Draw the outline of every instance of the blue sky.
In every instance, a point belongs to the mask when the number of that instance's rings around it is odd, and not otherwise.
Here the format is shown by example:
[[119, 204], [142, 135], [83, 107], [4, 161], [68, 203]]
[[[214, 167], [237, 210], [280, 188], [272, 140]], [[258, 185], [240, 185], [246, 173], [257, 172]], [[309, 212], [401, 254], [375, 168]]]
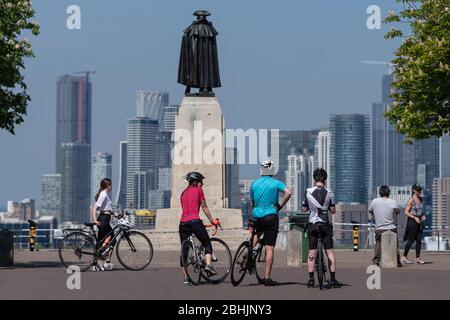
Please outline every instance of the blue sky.
[[[96, 70], [93, 80], [93, 152], [109, 152], [113, 154], [113, 179], [117, 182], [119, 141], [126, 138], [126, 119], [135, 115], [135, 91], [140, 90], [162, 90], [170, 92], [171, 104], [180, 104], [184, 88], [176, 83], [181, 33], [194, 19], [192, 13], [198, 9], [206, 9], [212, 12], [211, 20], [220, 33], [218, 39], [221, 73], [223, 88], [215, 90], [223, 110], [228, 128], [244, 128], [313, 129], [327, 126], [330, 113], [369, 113], [372, 103], [380, 100], [381, 75], [388, 70], [383, 66], [361, 64], [362, 60], [390, 60], [398, 42], [382, 38], [390, 26], [383, 25], [382, 30], [369, 30], [366, 26], [367, 15], [366, 10], [369, 5], [380, 5], [383, 16], [396, 7], [394, 0], [343, 0], [339, 1], [323, 0], [306, 1], [296, 0], [269, 1], [265, 0], [132, 0], [128, 1], [106, 0], [34, 0], [37, 18], [41, 26], [41, 34], [32, 41], [36, 58], [28, 61], [25, 74], [32, 100], [26, 122], [18, 128], [15, 137], [0, 131], [0, 207], [6, 206], [6, 201], [31, 197], [40, 200], [40, 178], [43, 173], [52, 173], [54, 169], [56, 105], [56, 79], [60, 75], [77, 71]], [[71, 31], [66, 28], [66, 8], [73, 4], [81, 6], [82, 30]]]

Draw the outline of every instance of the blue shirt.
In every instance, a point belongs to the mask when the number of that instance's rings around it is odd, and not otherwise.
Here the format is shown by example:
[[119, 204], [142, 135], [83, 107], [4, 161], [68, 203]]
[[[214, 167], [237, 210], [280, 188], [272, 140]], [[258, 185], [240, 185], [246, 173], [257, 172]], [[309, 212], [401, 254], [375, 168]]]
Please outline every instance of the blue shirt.
[[274, 205], [278, 202], [279, 196], [279, 192], [286, 190], [286, 185], [270, 176], [263, 176], [252, 183], [250, 190], [250, 198], [254, 201], [253, 216], [255, 218], [262, 218], [273, 214], [277, 214], [277, 210]]

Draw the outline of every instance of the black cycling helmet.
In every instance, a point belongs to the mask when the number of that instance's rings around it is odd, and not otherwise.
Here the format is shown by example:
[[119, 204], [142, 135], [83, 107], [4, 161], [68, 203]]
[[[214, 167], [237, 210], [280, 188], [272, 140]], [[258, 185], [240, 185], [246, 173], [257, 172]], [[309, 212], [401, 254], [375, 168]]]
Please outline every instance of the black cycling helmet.
[[189, 183], [197, 181], [200, 182], [206, 178], [200, 173], [198, 172], [189, 172], [186, 177], [186, 179]]
[[417, 183], [412, 186], [412, 190], [415, 191], [421, 192], [423, 188], [422, 187], [420, 184]]
[[323, 169], [323, 168], [319, 168], [315, 170], [313, 174], [313, 177], [316, 182], [320, 182], [324, 183], [327, 180], [328, 176], [326, 170]]

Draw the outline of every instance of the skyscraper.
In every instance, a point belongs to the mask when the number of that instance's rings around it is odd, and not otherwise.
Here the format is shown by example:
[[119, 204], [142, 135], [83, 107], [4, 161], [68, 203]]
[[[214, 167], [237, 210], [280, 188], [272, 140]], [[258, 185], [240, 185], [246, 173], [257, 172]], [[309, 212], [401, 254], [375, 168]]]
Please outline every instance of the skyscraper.
[[163, 109], [163, 114], [161, 126], [161, 131], [166, 132], [173, 132], [175, 129], [175, 119], [179, 112], [180, 105], [171, 105], [169, 106], [165, 106]]
[[89, 210], [91, 202], [90, 197], [91, 162], [86, 160], [90, 158], [91, 146], [87, 144], [69, 143], [63, 143], [61, 150], [62, 161], [61, 172], [61, 224], [69, 221], [80, 224], [90, 221], [90, 215]]
[[96, 195], [99, 190], [101, 180], [105, 178], [112, 179], [112, 155], [108, 153], [98, 153], [93, 157], [92, 164], [92, 168], [91, 191], [91, 201], [94, 201]]
[[415, 183], [420, 183], [423, 187], [424, 203], [427, 211], [431, 212], [433, 182], [434, 178], [438, 178], [440, 175], [439, 165], [440, 161], [440, 147], [439, 138], [432, 138], [428, 139], [414, 141], [413, 145], [404, 145], [404, 162], [405, 174], [404, 178], [405, 180], [404, 185], [411, 185]]
[[331, 143], [330, 158], [332, 189], [335, 194], [337, 202], [346, 203], [357, 203], [366, 204], [368, 201], [368, 194], [370, 162], [370, 119], [368, 115], [354, 114], [346, 115], [331, 115], [330, 121]]
[[225, 151], [225, 158], [226, 162], [225, 169], [225, 179], [226, 189], [227, 207], [229, 208], [240, 209], [240, 200], [239, 177], [239, 170], [238, 159], [237, 148], [227, 148]]
[[[331, 164], [330, 160], [331, 140], [331, 134], [329, 130], [321, 130], [318, 134], [315, 152], [315, 162], [314, 169], [318, 168], [322, 168], [326, 170], [328, 174], [328, 178], [327, 185], [331, 187]], [[310, 174], [312, 177], [312, 170]]]
[[141, 91], [137, 91], [137, 109], [136, 116], [139, 118], [148, 118], [157, 121], [162, 125], [163, 112], [164, 108], [169, 105], [169, 94], [165, 92], [157, 92]]
[[285, 171], [285, 182], [288, 189], [292, 192], [292, 196], [286, 206], [286, 211], [290, 212], [294, 212], [299, 210], [300, 202], [300, 195], [301, 191], [300, 186], [302, 171], [301, 164], [298, 157], [295, 155], [288, 155], [288, 170]]
[[57, 87], [57, 91], [56, 158], [56, 173], [61, 174], [61, 217], [60, 222], [65, 222], [70, 221], [81, 223], [88, 221], [89, 216], [89, 212], [91, 181], [91, 125], [92, 95], [92, 85], [89, 78], [90, 72], [86, 72], [86, 75], [65, 75], [58, 78]]
[[443, 178], [444, 177], [450, 177], [450, 135], [445, 135], [440, 138], [439, 143], [439, 164], [440, 172], [439, 177]]
[[[57, 119], [56, 128], [56, 173], [62, 173], [62, 164], [61, 143], [75, 143], [87, 145], [91, 146], [91, 120], [92, 98], [92, 85], [90, 81], [89, 74], [83, 75], [65, 75], [58, 78], [57, 85], [57, 109], [56, 115]], [[90, 155], [89, 158], [82, 161], [88, 161], [90, 164]]]
[[382, 185], [392, 185], [399, 186], [403, 184], [404, 180], [404, 175], [403, 170], [404, 166], [403, 159], [403, 150], [404, 140], [403, 136], [395, 131], [395, 127], [391, 124], [384, 114], [390, 110], [392, 101], [390, 97], [392, 89], [393, 75], [383, 75], [382, 86], [381, 103], [374, 103], [372, 106], [372, 186], [371, 193], [375, 193], [378, 187]]
[[172, 158], [172, 152], [174, 144], [172, 140], [172, 135], [175, 129], [175, 119], [178, 114], [179, 110], [179, 106], [173, 105], [171, 106], [167, 106], [163, 108], [163, 112], [162, 121], [160, 125], [159, 146], [159, 160], [158, 160], [160, 168], [171, 168]]
[[[284, 181], [285, 177], [285, 173], [288, 168], [288, 156], [292, 154], [299, 156], [300, 155], [308, 156], [309, 155], [314, 155], [314, 151], [318, 133], [318, 130], [304, 131], [300, 131], [297, 130], [293, 131], [279, 131], [279, 164], [275, 164], [278, 166], [278, 171], [274, 178]], [[268, 145], [268, 150], [271, 150], [271, 139], [269, 139]]]
[[[147, 118], [133, 118], [128, 120], [127, 138], [127, 147], [126, 174], [127, 178], [126, 187], [126, 207], [130, 209], [144, 209], [148, 201], [142, 199], [147, 198], [149, 189], [143, 190], [149, 184], [143, 180], [144, 173], [149, 172], [155, 173], [158, 168], [158, 121]], [[141, 200], [137, 203], [136, 197]]]
[[449, 225], [450, 207], [450, 178], [447, 177], [443, 178], [435, 178], [433, 182], [433, 190], [432, 213], [432, 219], [433, 235], [442, 237], [443, 241], [447, 242], [449, 238], [449, 233], [448, 229]]
[[126, 208], [126, 197], [127, 175], [127, 141], [121, 141], [120, 144], [120, 154], [119, 173], [118, 190], [116, 195], [116, 199], [115, 201], [118, 206], [123, 209]]
[[42, 198], [40, 210], [40, 216], [55, 216], [60, 222], [61, 210], [61, 174], [46, 174], [42, 176], [41, 183], [41, 190]]

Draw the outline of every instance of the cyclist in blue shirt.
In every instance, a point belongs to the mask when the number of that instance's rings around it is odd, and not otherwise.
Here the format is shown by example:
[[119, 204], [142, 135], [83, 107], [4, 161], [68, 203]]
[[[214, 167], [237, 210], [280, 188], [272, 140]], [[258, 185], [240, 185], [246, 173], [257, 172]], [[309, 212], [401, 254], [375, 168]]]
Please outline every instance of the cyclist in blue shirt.
[[[265, 286], [275, 286], [277, 283], [271, 279], [271, 273], [273, 262], [274, 246], [275, 248], [279, 227], [279, 222], [278, 213], [286, 204], [292, 195], [284, 183], [273, 178], [275, 171], [274, 161], [264, 161], [261, 165], [261, 177], [252, 183], [250, 191], [250, 196], [252, 200], [253, 210], [253, 217], [255, 220], [255, 228], [258, 233], [257, 237], [254, 241], [255, 246], [262, 234], [264, 235], [263, 240], [266, 250], [266, 256], [265, 277], [263, 281]], [[283, 193], [283, 199], [279, 204], [279, 193]]]

